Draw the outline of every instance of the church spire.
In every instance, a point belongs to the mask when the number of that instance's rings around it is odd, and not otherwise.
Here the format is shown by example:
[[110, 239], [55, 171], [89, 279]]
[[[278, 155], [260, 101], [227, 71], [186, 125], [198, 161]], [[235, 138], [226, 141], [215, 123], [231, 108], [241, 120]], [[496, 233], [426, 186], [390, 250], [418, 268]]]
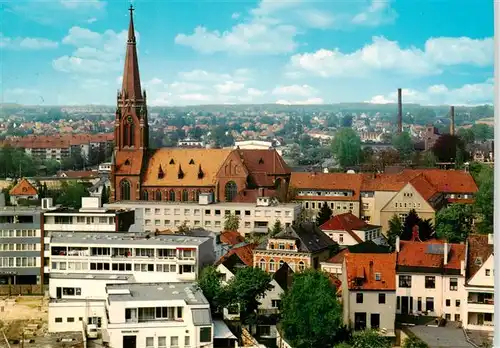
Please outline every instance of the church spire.
[[143, 99], [141, 88], [138, 60], [137, 56], [136, 41], [133, 19], [133, 13], [134, 9], [132, 4], [129, 9], [130, 13], [130, 20], [128, 32], [128, 37], [127, 41], [125, 62], [122, 86], [122, 91], [124, 99]]

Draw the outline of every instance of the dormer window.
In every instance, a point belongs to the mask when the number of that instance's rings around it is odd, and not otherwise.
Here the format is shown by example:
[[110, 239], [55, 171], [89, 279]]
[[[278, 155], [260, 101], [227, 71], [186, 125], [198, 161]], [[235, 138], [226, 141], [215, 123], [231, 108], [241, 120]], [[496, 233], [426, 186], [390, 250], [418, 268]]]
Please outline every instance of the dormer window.
[[182, 166], [179, 166], [178, 175], [178, 179], [183, 179], [184, 177], [184, 173], [181, 167]]
[[379, 272], [375, 273], [375, 279], [376, 281], [380, 281], [381, 279], [381, 273], [377, 273]]
[[165, 175], [164, 176], [164, 172], [160, 164], [158, 172], [158, 179], [163, 179]]
[[170, 165], [174, 165], [175, 163], [174, 159], [171, 159], [169, 163]]
[[263, 158], [260, 158], [258, 163], [261, 164], [265, 163], [264, 162]]
[[201, 165], [199, 165], [198, 175], [198, 179], [202, 179], [204, 176], [204, 174], [201, 168]]
[[130, 163], [129, 159], [127, 159], [124, 164], [126, 165], [130, 165]]
[[481, 266], [483, 262], [482, 263], [482, 258], [480, 257], [476, 257], [475, 261], [475, 265]]
[[194, 161], [192, 158], [189, 163], [191, 165], [195, 164], [194, 163]]

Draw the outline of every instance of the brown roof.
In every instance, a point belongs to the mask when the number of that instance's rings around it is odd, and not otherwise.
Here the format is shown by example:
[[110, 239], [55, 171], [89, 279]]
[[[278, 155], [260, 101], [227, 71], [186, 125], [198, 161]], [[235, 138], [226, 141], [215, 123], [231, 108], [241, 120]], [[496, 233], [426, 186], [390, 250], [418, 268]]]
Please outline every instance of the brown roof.
[[[353, 192], [353, 196], [347, 197], [343, 196], [335, 197], [329, 197], [321, 196], [321, 200], [339, 200], [343, 199], [350, 200], [359, 200], [359, 196], [361, 189], [363, 176], [360, 174], [334, 173], [319, 173], [297, 172], [293, 172], [291, 176], [290, 183], [293, 188], [298, 189], [325, 190], [344, 190]], [[302, 198], [307, 199], [313, 198], [308, 196]]]
[[339, 214], [332, 217], [326, 222], [320, 226], [320, 229], [324, 231], [345, 231], [349, 233], [359, 244], [362, 240], [353, 230], [362, 230], [370, 227], [371, 226], [351, 213], [342, 213], [344, 214]]
[[[216, 183], [216, 177], [219, 170], [222, 165], [231, 152], [231, 149], [209, 149], [187, 148], [163, 148], [154, 151], [148, 161], [143, 183], [144, 186], [214, 186]], [[160, 166], [163, 173], [163, 178], [159, 178]], [[201, 178], [199, 178], [200, 169], [203, 174]], [[180, 179], [179, 175], [180, 171], [183, 175]]]
[[[246, 189], [241, 191], [240, 191], [236, 197], [233, 201], [233, 202], [242, 203], [255, 203], [260, 195], [259, 189]], [[263, 196], [268, 197], [276, 197], [277, 195], [277, 191], [272, 189], [264, 188], [263, 187], [262, 194]]]
[[[398, 254], [398, 266], [416, 267], [435, 268], [439, 268], [461, 270], [461, 261], [465, 261], [465, 245], [449, 243], [448, 245], [450, 249], [448, 256], [448, 261], [447, 265], [444, 265], [444, 252], [438, 253], [434, 251], [430, 253], [431, 245], [443, 245], [445, 242], [438, 240], [434, 240], [425, 242], [409, 241], [400, 241], [400, 251]], [[437, 246], [435, 250], [439, 250]]]
[[[471, 279], [479, 270], [484, 262], [493, 254], [494, 250], [493, 245], [489, 244], [488, 239], [488, 235], [474, 234], [470, 234], [467, 240], [468, 245], [467, 266], [467, 280]], [[479, 260], [482, 262], [475, 262]]]
[[327, 261], [329, 263], [339, 264], [343, 263], [344, 258], [349, 252], [348, 248], [346, 248], [342, 250]]
[[224, 255], [216, 262], [216, 266], [222, 263], [230, 257], [235, 254], [236, 254], [243, 263], [250, 267], [254, 266], [253, 265], [253, 250], [257, 247], [258, 243], [250, 243], [252, 244], [247, 244], [239, 247], [233, 248], [230, 250]]
[[234, 245], [238, 244], [244, 241], [244, 238], [236, 231], [225, 231], [220, 234], [220, 241], [225, 244]]
[[31, 196], [36, 195], [38, 194], [37, 189], [26, 179], [24, 178], [19, 182], [10, 190], [9, 194], [12, 196]]
[[[349, 253], [345, 255], [347, 284], [349, 289], [354, 290], [396, 290], [396, 253], [387, 253], [383, 254], [379, 253], [375, 254], [369, 253]], [[380, 273], [380, 280], [376, 280], [376, 274]]]
[[124, 72], [122, 84], [122, 91], [125, 95], [125, 98], [134, 99], [142, 99], [142, 93], [139, 73], [139, 69], [136, 45], [136, 40], [134, 28], [133, 17], [132, 11], [130, 11], [130, 19], [128, 33], [128, 38], [127, 42], [124, 68]]
[[434, 196], [439, 193], [437, 189], [421, 174], [420, 174], [415, 177], [416, 178], [411, 179], [410, 183], [415, 189], [422, 197], [423, 199], [427, 201], [431, 199]]
[[245, 149], [247, 150], [237, 149], [238, 152], [245, 166], [248, 170], [255, 184], [262, 187], [274, 187], [275, 183], [275, 179], [274, 175], [290, 174], [290, 169], [282, 158], [275, 149], [267, 149], [263, 150], [257, 149]]
[[93, 143], [101, 143], [113, 141], [114, 136], [113, 133], [103, 133], [99, 134], [65, 134], [48, 136], [40, 135], [31, 135], [23, 137], [10, 138], [5, 142], [14, 147], [39, 149], [54, 148], [68, 148], [71, 146]]
[[115, 168], [114, 170], [115, 174], [124, 175], [138, 175], [141, 173], [143, 158], [143, 150], [125, 150], [123, 151], [117, 151], [114, 158], [115, 164]]
[[88, 178], [97, 177], [98, 175], [99, 174], [95, 171], [86, 171], [80, 170], [82, 171], [69, 170], [71, 171], [63, 171], [59, 172], [58, 176], [63, 176], [63, 173], [66, 177], [73, 178]]

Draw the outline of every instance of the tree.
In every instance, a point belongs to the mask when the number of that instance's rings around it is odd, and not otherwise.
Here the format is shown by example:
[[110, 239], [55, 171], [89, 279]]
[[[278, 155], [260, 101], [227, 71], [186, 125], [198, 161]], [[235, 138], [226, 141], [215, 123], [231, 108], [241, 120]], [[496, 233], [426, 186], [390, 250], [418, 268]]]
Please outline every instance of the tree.
[[465, 146], [461, 138], [455, 135], [447, 134], [443, 134], [438, 138], [433, 147], [432, 150], [435, 155], [440, 162], [455, 162], [458, 150], [463, 154], [461, 155], [462, 161], [465, 160], [467, 155], [465, 150]]
[[219, 313], [226, 304], [226, 297], [225, 290], [222, 284], [221, 279], [221, 273], [217, 271], [215, 266], [210, 265], [202, 269], [199, 276], [197, 281], [198, 285], [202, 290], [205, 297], [210, 304], [211, 309], [212, 313]]
[[392, 344], [389, 339], [380, 335], [377, 331], [373, 330], [367, 330], [363, 331], [354, 333], [353, 342], [352, 348], [371, 348], [375, 347], [380, 348], [391, 348]]
[[325, 201], [318, 212], [316, 219], [316, 225], [319, 226], [320, 226], [326, 222], [330, 219], [332, 215], [332, 211], [328, 205]]
[[474, 143], [475, 139], [474, 131], [470, 128], [460, 128], [457, 133], [458, 135], [464, 143], [466, 145], [470, 145]]
[[405, 219], [403, 230], [401, 237], [402, 240], [412, 240], [413, 230], [416, 225], [418, 227], [419, 237], [421, 241], [425, 241], [432, 238], [434, 235], [434, 228], [430, 219], [422, 220], [418, 215], [413, 208]]
[[88, 197], [88, 192], [86, 188], [83, 184], [79, 183], [71, 183], [63, 182], [61, 187], [61, 191], [56, 197], [56, 204], [60, 204], [65, 207], [81, 208], [81, 201], [82, 197]]
[[229, 215], [225, 215], [224, 230], [229, 231], [238, 231], [239, 227], [240, 219], [240, 217], [233, 214], [227, 214]]
[[439, 211], [436, 215], [436, 233], [438, 237], [446, 240], [452, 243], [464, 242], [471, 230], [474, 216], [473, 215], [473, 207], [468, 204], [452, 204], [447, 207]]
[[390, 245], [393, 251], [395, 248], [396, 241], [397, 237], [401, 237], [403, 230], [403, 225], [400, 218], [395, 214], [390, 220], [389, 223], [389, 228], [387, 234], [387, 236], [389, 247]]
[[282, 232], [283, 231], [283, 227], [280, 220], [278, 218], [273, 226], [272, 230], [270, 231], [270, 235], [271, 237], [276, 235]]
[[185, 234], [185, 233], [189, 232], [189, 226], [188, 228], [187, 223], [185, 220], [180, 226], [179, 224], [178, 230], [177, 232], [181, 234]]
[[289, 290], [282, 295], [282, 316], [281, 323], [284, 336], [294, 348], [298, 348], [333, 347], [336, 343], [336, 335], [341, 330], [342, 324], [342, 308], [336, 297], [335, 288], [331, 283], [327, 275], [320, 271], [312, 269], [307, 269], [306, 271], [294, 274], [292, 285]]
[[416, 336], [412, 335], [407, 337], [406, 337], [403, 342], [402, 348], [429, 348], [429, 347], [426, 343]]
[[354, 166], [359, 164], [361, 159], [361, 141], [358, 135], [353, 129], [349, 128], [343, 128], [337, 132], [333, 140], [332, 145], [332, 150], [337, 160], [342, 167]]
[[413, 142], [408, 132], [403, 132], [400, 134], [395, 135], [392, 139], [392, 143], [394, 147], [399, 153], [401, 159], [406, 160], [410, 160], [411, 156], [414, 151], [414, 147]]
[[494, 195], [493, 191], [494, 187], [493, 168], [487, 166], [483, 166], [478, 175], [476, 174], [477, 179], [476, 182], [479, 187], [479, 189], [475, 197], [474, 209], [478, 216], [479, 217], [477, 225], [478, 231], [482, 233], [493, 233], [493, 215], [494, 217], [493, 202]]
[[229, 301], [228, 305], [238, 305], [240, 310], [240, 318], [243, 323], [251, 325], [256, 323], [257, 309], [260, 303], [259, 299], [263, 297], [267, 291], [273, 289], [271, 282], [272, 279], [270, 275], [258, 267], [247, 267], [237, 270], [235, 276], [227, 283], [227, 290]]
[[436, 165], [437, 159], [433, 152], [431, 151], [425, 151], [421, 159], [421, 165], [428, 168], [434, 168]]
[[347, 128], [348, 128], [352, 127], [353, 119], [352, 115], [346, 115], [342, 118], [341, 122], [341, 126]]

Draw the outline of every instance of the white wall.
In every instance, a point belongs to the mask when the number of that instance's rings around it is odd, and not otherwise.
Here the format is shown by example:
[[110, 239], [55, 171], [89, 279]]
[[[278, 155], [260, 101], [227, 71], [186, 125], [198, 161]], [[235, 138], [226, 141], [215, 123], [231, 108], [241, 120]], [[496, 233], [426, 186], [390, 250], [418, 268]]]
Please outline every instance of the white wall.
[[[483, 286], [494, 287], [494, 258], [493, 253], [485, 262], [483, 259], [483, 264], [476, 274], [469, 280], [468, 285], [473, 286]], [[486, 270], [489, 270], [489, 275], [486, 275]]]
[[280, 300], [280, 296], [282, 295], [284, 291], [283, 290], [275, 280], [273, 279], [270, 284], [274, 287], [270, 290], [268, 290], [263, 298], [259, 299], [260, 303], [261, 304], [257, 307], [260, 309], [267, 310], [275, 309], [276, 311], [278, 308], [272, 306], [272, 300]]
[[[102, 326], [106, 326], [105, 300], [97, 300], [95, 301], [66, 301], [55, 303], [50, 303], [48, 313], [48, 328], [49, 332], [58, 332], [81, 331], [82, 325], [82, 321], [86, 321], [88, 317], [100, 317]], [[57, 324], [56, 318], [61, 318], [62, 322]], [[67, 318], [73, 318], [74, 322], [69, 322]]]
[[[342, 231], [324, 230], [325, 234], [326, 234], [334, 241], [340, 245], [338, 246], [347, 246], [356, 245], [359, 243], [346, 231]], [[364, 235], [363, 238], [361, 239], [364, 239]]]
[[81, 289], [81, 293], [79, 296], [75, 294], [75, 296], [68, 296], [62, 295], [61, 299], [72, 299], [70, 300], [79, 299], [106, 299], [106, 295], [105, 288], [106, 284], [124, 283], [128, 282], [126, 280], [112, 279], [70, 279], [54, 278], [50, 278], [49, 287], [49, 293], [50, 297], [55, 299], [57, 294], [57, 287], [68, 288], [77, 288]]
[[[343, 316], [349, 320], [345, 323], [351, 325], [351, 328], [354, 328], [355, 318], [355, 313], [358, 312], [366, 313], [366, 327], [371, 329], [371, 314], [380, 314], [380, 329], [385, 329], [389, 332], [394, 333], [395, 325], [396, 303], [396, 297], [395, 292], [383, 291], [352, 291], [348, 291], [348, 296], [343, 296], [343, 310], [349, 312]], [[363, 303], [356, 303], [356, 299], [357, 293], [363, 293]], [[379, 304], [379, 293], [385, 293], [385, 304]]]

